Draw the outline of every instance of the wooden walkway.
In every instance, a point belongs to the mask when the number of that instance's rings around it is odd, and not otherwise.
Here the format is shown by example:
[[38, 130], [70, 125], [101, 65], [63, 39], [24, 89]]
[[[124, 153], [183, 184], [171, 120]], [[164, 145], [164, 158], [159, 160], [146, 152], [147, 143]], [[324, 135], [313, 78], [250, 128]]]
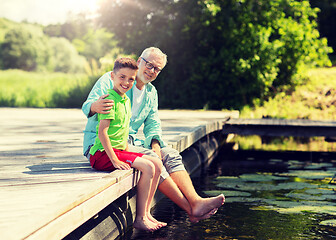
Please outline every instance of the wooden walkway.
[[[137, 172], [132, 170], [126, 171], [117, 171], [110, 173], [96, 171], [91, 168], [88, 162], [82, 155], [82, 147], [83, 131], [86, 121], [81, 111], [76, 109], [22, 109], [0, 108], [0, 130], [1, 134], [0, 143], [0, 239], [61, 239], [92, 217], [109, 204], [135, 186], [139, 177]], [[238, 112], [170, 111], [160, 111], [165, 141], [178, 150], [182, 152], [203, 137], [211, 133], [222, 129], [223, 121], [229, 116], [238, 118]], [[187, 160], [192, 162], [192, 158]]]
[[336, 136], [336, 121], [326, 121], [298, 120], [274, 119], [248, 119], [232, 118], [225, 122], [223, 129], [223, 134], [232, 133], [242, 135], [249, 135], [272, 136], [293, 136], [312, 137], [317, 136], [332, 137]]

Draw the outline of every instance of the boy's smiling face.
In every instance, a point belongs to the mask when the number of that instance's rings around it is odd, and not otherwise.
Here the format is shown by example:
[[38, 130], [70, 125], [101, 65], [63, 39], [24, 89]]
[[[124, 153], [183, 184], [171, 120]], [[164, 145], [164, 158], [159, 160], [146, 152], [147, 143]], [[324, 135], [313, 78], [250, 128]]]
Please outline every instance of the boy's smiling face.
[[127, 91], [131, 89], [134, 83], [136, 76], [137, 72], [138, 71], [130, 68], [120, 68], [116, 73], [112, 72], [111, 76], [113, 81], [114, 81], [114, 85], [113, 90], [114, 90], [121, 96], [123, 96]]

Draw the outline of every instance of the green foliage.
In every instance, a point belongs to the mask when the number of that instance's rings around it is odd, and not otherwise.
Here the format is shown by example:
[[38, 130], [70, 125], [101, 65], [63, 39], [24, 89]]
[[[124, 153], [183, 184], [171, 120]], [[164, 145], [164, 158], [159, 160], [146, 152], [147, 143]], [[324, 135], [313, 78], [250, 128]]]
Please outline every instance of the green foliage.
[[[118, 55], [122, 54], [123, 50], [117, 46], [117, 42], [113, 34], [101, 28], [96, 30], [90, 28], [87, 33], [81, 38], [77, 38], [72, 41], [73, 44], [76, 48], [79, 54], [83, 55], [89, 61], [91, 69], [95, 72], [98, 72], [93, 69], [99, 68], [97, 69], [104, 69], [108, 66], [113, 66], [114, 61]], [[105, 60], [110, 57], [111, 62], [109, 63]]]
[[240, 117], [245, 118], [259, 118], [266, 117], [292, 119], [330, 120], [336, 120], [336, 109], [335, 105], [336, 101], [336, 68], [318, 68], [307, 71], [307, 79], [305, 84], [298, 86], [293, 90], [289, 90], [286, 92], [282, 92], [278, 94], [273, 98], [271, 98], [262, 104], [256, 100], [254, 108], [246, 106], [241, 111]]
[[32, 25], [21, 25], [8, 30], [4, 37], [4, 41], [0, 44], [1, 60], [1, 68], [6, 69], [17, 68], [29, 71], [37, 70], [50, 69], [51, 48], [49, 47], [47, 39], [40, 28]]
[[48, 73], [41, 73], [27, 72], [20, 70], [7, 70], [5, 71], [0, 71], [0, 86], [1, 90], [0, 95], [0, 106], [3, 107], [74, 107], [79, 108], [81, 106], [97, 78], [93, 77], [89, 78], [87, 75], [81, 74]]
[[117, 46], [117, 41], [113, 33], [106, 30], [106, 29], [94, 26], [93, 21], [86, 18], [85, 14], [78, 14], [70, 18], [63, 24], [50, 25], [45, 27], [44, 31], [48, 36], [53, 37], [64, 38], [70, 41], [75, 47], [78, 53], [86, 58], [87, 62], [85, 71], [90, 75], [96, 75], [105, 70], [106, 69], [110, 69], [113, 65], [114, 61], [119, 55], [123, 55], [124, 50]]
[[131, 52], [140, 52], [146, 47], [153, 45], [161, 48], [168, 56], [168, 65], [160, 75], [158, 81], [154, 82], [158, 89], [160, 98], [160, 106], [164, 108], [183, 108], [238, 109], [247, 104], [253, 104], [255, 99], [265, 100], [288, 85], [294, 86], [301, 83], [305, 67], [331, 65], [327, 54], [331, 52], [325, 39], [320, 39], [316, 24], [317, 10], [311, 8], [307, 0], [299, 1], [290, 0], [252, 1], [230, 0], [231, 1], [211, 0], [194, 1], [190, 0], [163, 0], [159, 1], [149, 0], [134, 0], [132, 6], [123, 1], [105, 0], [101, 6], [100, 15], [100, 21], [103, 26], [115, 33], [121, 47]]
[[17, 24], [9, 20], [4, 18], [0, 18], [0, 43], [4, 41], [4, 38], [8, 30], [12, 28], [17, 25]]
[[93, 30], [94, 29], [89, 29], [88, 31], [82, 39], [75, 39], [73, 42], [75, 46], [78, 46], [77, 49], [80, 54], [84, 56], [88, 59], [94, 59], [97, 61], [104, 56], [114, 47], [116, 47], [117, 42], [116, 41], [113, 34], [103, 29]]
[[77, 51], [70, 41], [64, 38], [54, 37], [49, 37], [44, 34], [41, 26], [24, 23], [15, 23], [4, 19], [0, 19], [0, 69], [20, 69], [28, 71], [51, 71], [71, 73], [84, 72], [87, 65], [87, 63], [84, 57], [79, 55]]
[[[313, 8], [317, 7], [321, 10], [318, 14], [318, 29], [321, 35], [322, 36], [327, 38], [328, 39], [328, 43], [335, 51], [336, 47], [336, 31], [335, 33], [336, 25], [336, 2], [333, 0], [310, 0], [311, 5]], [[336, 60], [336, 56], [335, 52], [330, 54], [330, 58]], [[335, 61], [334, 64], [336, 63]]]
[[92, 26], [91, 21], [86, 18], [85, 14], [76, 14], [78, 15], [73, 15], [69, 17], [65, 23], [61, 24], [53, 24], [46, 26], [43, 30], [45, 34], [51, 37], [63, 37], [71, 41], [75, 39], [79, 39], [83, 38]]
[[86, 61], [84, 57], [79, 55], [76, 50], [75, 48], [67, 39], [63, 38], [56, 38], [54, 37], [50, 39], [50, 44], [51, 48], [53, 51], [53, 65], [54, 71], [58, 72], [71, 73], [79, 73], [79, 72], [83, 73], [85, 70]]

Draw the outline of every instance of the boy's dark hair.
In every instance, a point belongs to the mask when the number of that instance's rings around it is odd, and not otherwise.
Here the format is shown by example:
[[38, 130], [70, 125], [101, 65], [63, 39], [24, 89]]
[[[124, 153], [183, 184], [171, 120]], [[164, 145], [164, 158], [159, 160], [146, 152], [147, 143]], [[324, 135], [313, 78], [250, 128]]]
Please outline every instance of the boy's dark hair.
[[130, 58], [122, 57], [124, 58], [118, 58], [114, 63], [113, 72], [116, 72], [122, 68], [129, 68], [135, 70], [139, 69], [138, 68], [136, 61], [134, 59]]

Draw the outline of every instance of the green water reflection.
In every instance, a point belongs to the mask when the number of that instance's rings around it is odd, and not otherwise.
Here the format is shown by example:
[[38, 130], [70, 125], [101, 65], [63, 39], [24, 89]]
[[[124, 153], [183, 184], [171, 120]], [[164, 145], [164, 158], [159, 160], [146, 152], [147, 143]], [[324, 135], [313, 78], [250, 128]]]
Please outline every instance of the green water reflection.
[[204, 196], [214, 196], [224, 192], [226, 198], [226, 202], [213, 217], [195, 224], [190, 223], [186, 214], [167, 199], [160, 203], [154, 213], [157, 218], [168, 223], [167, 227], [153, 234], [139, 233], [133, 233], [131, 239], [248, 239], [336, 239], [336, 182], [333, 178], [336, 172], [336, 160], [335, 153], [325, 152], [313, 155], [309, 152], [285, 152], [279, 151], [275, 152], [263, 151], [229, 151], [224, 149], [214, 161], [208, 170], [193, 180], [198, 192]]
[[[223, 192], [226, 196], [226, 205], [221, 211], [222, 216], [215, 216], [211, 223], [218, 218], [217, 224], [222, 225], [224, 236], [217, 239], [336, 239], [336, 181], [332, 180], [335, 175], [336, 158], [332, 159], [333, 152], [324, 154], [325, 160], [320, 156], [312, 161], [307, 159], [299, 159], [303, 153], [297, 153], [298, 160], [285, 160], [279, 159], [272, 161], [265, 159], [259, 161], [257, 156], [263, 152], [250, 156], [243, 151], [242, 156], [238, 152], [229, 154], [225, 153], [221, 155], [221, 162], [212, 167], [212, 173], [215, 177], [216, 170], [221, 175], [213, 178], [204, 192], [210, 196]], [[273, 157], [287, 156], [278, 152], [273, 152]]]
[[238, 145], [240, 150], [251, 150], [251, 149], [255, 150], [276, 151], [315, 151], [336, 152], [336, 139], [330, 139], [323, 137], [310, 137], [312, 138], [304, 137], [269, 137], [253, 135], [251, 136], [237, 136], [233, 139]]

